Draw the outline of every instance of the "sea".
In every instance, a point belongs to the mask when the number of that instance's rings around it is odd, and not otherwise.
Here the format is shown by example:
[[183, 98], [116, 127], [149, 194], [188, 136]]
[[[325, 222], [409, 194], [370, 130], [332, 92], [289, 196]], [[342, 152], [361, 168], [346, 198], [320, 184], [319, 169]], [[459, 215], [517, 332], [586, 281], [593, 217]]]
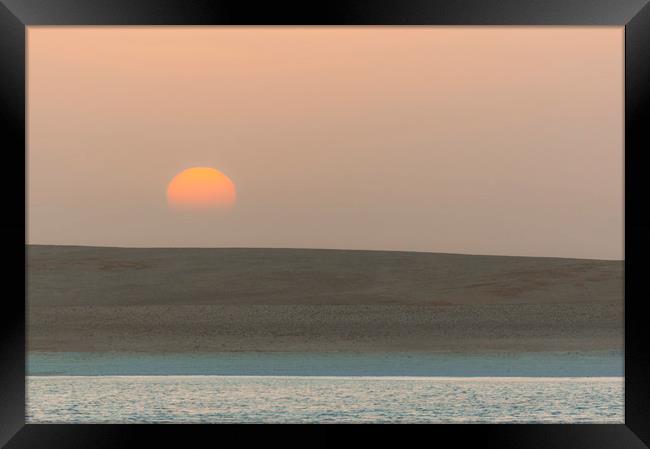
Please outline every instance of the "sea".
[[26, 415], [28, 423], [624, 423], [624, 391], [623, 354], [619, 352], [553, 352], [512, 354], [500, 353], [455, 354], [451, 353], [237, 353], [175, 354], [99, 353], [59, 353], [28, 353]]

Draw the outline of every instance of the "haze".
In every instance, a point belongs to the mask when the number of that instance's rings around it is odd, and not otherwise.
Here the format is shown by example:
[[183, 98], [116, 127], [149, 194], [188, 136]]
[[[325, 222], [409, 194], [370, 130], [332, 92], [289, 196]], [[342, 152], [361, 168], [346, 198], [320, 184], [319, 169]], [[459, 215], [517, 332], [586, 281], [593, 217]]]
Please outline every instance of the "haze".
[[[623, 28], [575, 27], [193, 27], [28, 27], [28, 244], [158, 247], [271, 247], [369, 249], [610, 259], [623, 259]], [[166, 185], [178, 172], [193, 166], [214, 167], [229, 176], [237, 187], [237, 203], [228, 215], [181, 217], [166, 206]]]

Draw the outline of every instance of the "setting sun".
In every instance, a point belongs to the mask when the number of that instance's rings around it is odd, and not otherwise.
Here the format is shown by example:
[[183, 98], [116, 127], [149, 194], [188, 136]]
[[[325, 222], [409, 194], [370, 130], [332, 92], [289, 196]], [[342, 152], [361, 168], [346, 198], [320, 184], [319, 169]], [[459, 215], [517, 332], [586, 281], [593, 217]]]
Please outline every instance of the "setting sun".
[[170, 208], [177, 210], [203, 211], [208, 210], [228, 210], [234, 205], [236, 198], [236, 193], [234, 184], [229, 177], [214, 168], [206, 167], [192, 167], [181, 172], [172, 179], [167, 188], [167, 201]]

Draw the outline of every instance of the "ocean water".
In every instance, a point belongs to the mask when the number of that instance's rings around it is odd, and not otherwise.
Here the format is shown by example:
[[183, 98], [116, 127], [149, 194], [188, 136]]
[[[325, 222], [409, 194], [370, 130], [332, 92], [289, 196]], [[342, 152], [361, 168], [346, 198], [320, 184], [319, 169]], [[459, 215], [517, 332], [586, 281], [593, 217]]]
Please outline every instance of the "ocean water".
[[366, 353], [300, 353], [296, 352], [260, 353], [249, 352], [199, 353], [177, 353], [157, 354], [133, 353], [29, 352], [27, 370], [29, 375], [214, 375], [232, 376], [245, 375], [270, 376], [348, 376], [507, 377], [623, 377], [624, 355], [619, 351], [597, 352], [480, 353], [418, 353], [414, 352]]
[[623, 423], [623, 353], [617, 352], [475, 353], [210, 353], [200, 354], [82, 353], [28, 353], [27, 420], [33, 423], [209, 423], [232, 422], [378, 422], [481, 423], [522, 422]]
[[184, 376], [171, 375], [153, 376], [96, 376], [29, 376], [27, 384], [27, 422], [32, 423], [223, 423], [234, 422], [257, 423], [584, 423], [623, 423], [623, 377], [462, 377], [322, 376], [216, 376], [212, 375]]

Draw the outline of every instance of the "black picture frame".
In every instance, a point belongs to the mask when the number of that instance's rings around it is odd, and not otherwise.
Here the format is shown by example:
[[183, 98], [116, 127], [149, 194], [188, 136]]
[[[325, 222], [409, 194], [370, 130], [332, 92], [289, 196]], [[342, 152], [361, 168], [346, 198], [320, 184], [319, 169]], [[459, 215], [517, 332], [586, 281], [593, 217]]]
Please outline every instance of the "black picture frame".
[[[650, 7], [647, 0], [407, 0], [401, 2], [386, 0], [255, 1], [215, 0], [0, 0], [0, 116], [4, 169], [0, 178], [5, 206], [0, 230], [6, 263], [3, 277], [6, 286], [1, 316], [0, 423], [0, 444], [15, 448], [189, 447], [212, 447], [234, 436], [238, 444], [262, 436], [273, 438], [281, 426], [261, 426], [252, 433], [245, 426], [171, 425], [46, 425], [25, 424], [25, 189], [25, 154], [26, 96], [25, 85], [26, 27], [32, 25], [424, 25], [600, 25], [625, 26], [625, 425], [461, 425], [408, 426], [409, 438], [415, 438], [414, 430], [428, 442], [449, 441], [457, 448], [476, 443], [484, 447], [528, 449], [573, 448], [606, 449], [643, 448], [650, 444], [650, 355], [647, 351], [650, 329], [645, 323], [644, 304], [650, 296], [646, 281], [650, 248], [650, 214], [648, 204], [650, 189], [650, 159], [647, 144], [650, 139], [649, 89], [650, 71]], [[385, 433], [386, 426], [331, 426], [327, 428], [362, 435]], [[299, 426], [318, 437], [319, 444], [336, 444], [339, 440], [318, 426]], [[292, 435], [277, 442], [294, 439], [297, 426], [291, 426]]]

